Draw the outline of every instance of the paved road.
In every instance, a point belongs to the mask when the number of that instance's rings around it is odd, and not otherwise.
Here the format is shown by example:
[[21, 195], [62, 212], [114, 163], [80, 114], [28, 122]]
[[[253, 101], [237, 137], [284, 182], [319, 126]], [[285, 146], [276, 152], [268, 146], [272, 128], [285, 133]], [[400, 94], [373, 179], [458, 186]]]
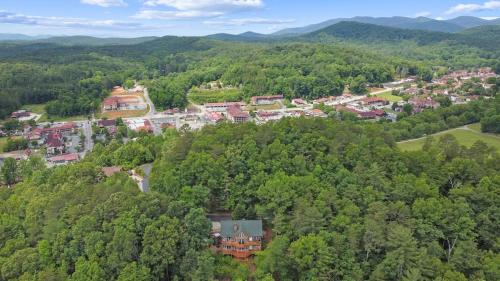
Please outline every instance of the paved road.
[[85, 154], [92, 151], [93, 150], [94, 142], [93, 144], [92, 133], [93, 135], [91, 121], [83, 121], [82, 123], [81, 121], [83, 133], [85, 137], [84, 150], [82, 154], [84, 154], [81, 156], [85, 156]]
[[150, 110], [149, 111], [146, 116], [149, 117], [151, 117], [155, 115], [156, 113], [155, 105], [154, 104], [150, 98], [149, 96], [148, 89], [146, 88], [144, 88], [144, 96], [148, 105]]

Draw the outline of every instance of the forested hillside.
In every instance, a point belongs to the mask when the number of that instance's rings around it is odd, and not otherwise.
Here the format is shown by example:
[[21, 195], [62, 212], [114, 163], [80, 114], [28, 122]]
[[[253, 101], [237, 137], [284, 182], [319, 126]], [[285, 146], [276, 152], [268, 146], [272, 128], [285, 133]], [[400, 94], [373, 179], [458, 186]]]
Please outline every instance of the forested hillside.
[[[261, 36], [250, 33], [229, 37], [221, 35], [212, 37], [225, 41], [199, 37], [189, 37], [137, 38], [139, 44], [127, 45], [89, 46], [99, 44], [88, 38], [74, 38], [65, 43], [81, 40], [91, 43], [71, 46], [44, 43], [24, 44], [4, 43], [0, 45], [0, 96], [5, 102], [0, 103], [0, 119], [26, 103], [48, 103], [46, 107], [49, 115], [56, 116], [84, 115], [95, 111], [111, 87], [122, 83], [127, 79], [142, 81], [150, 85], [153, 100], [159, 108], [186, 107], [188, 90], [205, 82], [221, 79], [228, 84], [242, 87], [244, 96], [272, 94], [283, 94], [289, 98], [294, 97], [314, 98], [340, 94], [346, 86], [353, 82], [378, 84], [399, 77], [402, 69], [408, 74], [429, 78], [436, 67], [464, 68], [498, 65], [498, 50], [499, 40], [496, 27], [479, 27], [486, 32], [467, 32], [455, 34], [400, 29], [352, 22], [342, 22], [305, 36], [262, 41]], [[122, 42], [109, 39], [109, 45]]]
[[[437, 112], [431, 111], [393, 123], [372, 123], [331, 119], [288, 119], [259, 126], [251, 123], [208, 126], [197, 132], [168, 130], [161, 136], [141, 136], [136, 140], [123, 145], [115, 141], [105, 147], [99, 144], [83, 162], [65, 167], [45, 169], [37, 158], [20, 162], [15, 174], [24, 180], [12, 189], [0, 188], [0, 280], [365, 280], [426, 280], [441, 281], [498, 280], [500, 257], [498, 243], [499, 169], [500, 155], [480, 141], [469, 148], [461, 147], [451, 135], [427, 143], [422, 151], [406, 152], [399, 151], [394, 140], [418, 136], [438, 128], [477, 121], [498, 113], [499, 98], [446, 108]], [[208, 251], [210, 224], [204, 215], [215, 211], [230, 211], [234, 218], [262, 218], [272, 238], [254, 260], [255, 268]], [[124, 172], [106, 179], [100, 167], [115, 165], [128, 169], [149, 162], [154, 163], [151, 179], [152, 193], [142, 194]]]

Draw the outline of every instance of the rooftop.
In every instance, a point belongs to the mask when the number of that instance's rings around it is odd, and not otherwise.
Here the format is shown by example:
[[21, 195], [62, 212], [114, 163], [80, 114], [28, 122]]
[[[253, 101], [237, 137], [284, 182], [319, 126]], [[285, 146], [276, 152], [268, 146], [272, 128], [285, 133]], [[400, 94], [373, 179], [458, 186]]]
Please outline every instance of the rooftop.
[[221, 222], [221, 237], [231, 237], [235, 236], [240, 233], [243, 233], [248, 236], [263, 236], [262, 224], [262, 220], [225, 220]]

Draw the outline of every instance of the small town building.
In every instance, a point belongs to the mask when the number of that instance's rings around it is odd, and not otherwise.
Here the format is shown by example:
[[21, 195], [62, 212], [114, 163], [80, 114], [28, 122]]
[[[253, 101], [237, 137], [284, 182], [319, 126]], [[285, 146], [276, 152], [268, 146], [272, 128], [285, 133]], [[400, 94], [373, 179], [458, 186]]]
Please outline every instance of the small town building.
[[280, 120], [283, 117], [280, 112], [272, 111], [260, 111], [256, 113], [256, 119], [261, 122], [265, 122], [272, 121]]
[[223, 115], [219, 112], [215, 111], [209, 111], [205, 113], [204, 117], [207, 122], [211, 124], [215, 124], [223, 120], [224, 119]]
[[32, 114], [28, 111], [24, 110], [18, 110], [20, 111], [16, 111], [11, 114], [11, 118], [14, 119], [19, 119], [27, 117], [30, 117], [31, 115]]
[[231, 106], [237, 106], [241, 107], [245, 105], [244, 103], [240, 102], [225, 102], [221, 103], [208, 103], [204, 104], [205, 109], [209, 111], [223, 112], [227, 111], [228, 107]]
[[295, 98], [297, 99], [292, 99], [291, 104], [292, 104], [299, 107], [306, 106], [307, 106], [307, 102], [304, 100], [300, 98]]
[[79, 159], [79, 155], [76, 153], [73, 153], [69, 154], [65, 154], [59, 155], [52, 157], [48, 158], [47, 161], [55, 165], [62, 165], [78, 161]]
[[227, 111], [228, 119], [235, 123], [239, 123], [246, 122], [248, 121], [250, 117], [248, 113], [243, 111], [242, 111], [240, 106], [232, 105], [228, 107]]
[[269, 96], [255, 96], [251, 98], [252, 104], [253, 105], [260, 105], [273, 104], [280, 101], [283, 101], [284, 97], [283, 95], [271, 95]]

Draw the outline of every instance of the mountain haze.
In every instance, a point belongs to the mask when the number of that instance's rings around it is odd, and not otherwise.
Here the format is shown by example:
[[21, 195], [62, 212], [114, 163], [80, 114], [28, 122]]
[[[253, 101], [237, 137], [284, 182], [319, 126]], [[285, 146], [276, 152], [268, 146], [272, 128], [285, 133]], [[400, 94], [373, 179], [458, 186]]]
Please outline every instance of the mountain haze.
[[382, 17], [378, 18], [372, 17], [355, 17], [351, 18], [342, 18], [334, 19], [315, 24], [310, 25], [303, 27], [285, 29], [272, 34], [277, 36], [290, 35], [294, 34], [297, 35], [313, 32], [343, 21], [348, 21], [371, 24], [407, 29], [412, 29], [452, 33], [461, 31], [468, 28], [486, 25], [496, 25], [500, 24], [500, 19], [489, 20], [473, 17], [459, 17], [448, 20], [439, 20], [423, 17], [414, 18], [404, 17]]

